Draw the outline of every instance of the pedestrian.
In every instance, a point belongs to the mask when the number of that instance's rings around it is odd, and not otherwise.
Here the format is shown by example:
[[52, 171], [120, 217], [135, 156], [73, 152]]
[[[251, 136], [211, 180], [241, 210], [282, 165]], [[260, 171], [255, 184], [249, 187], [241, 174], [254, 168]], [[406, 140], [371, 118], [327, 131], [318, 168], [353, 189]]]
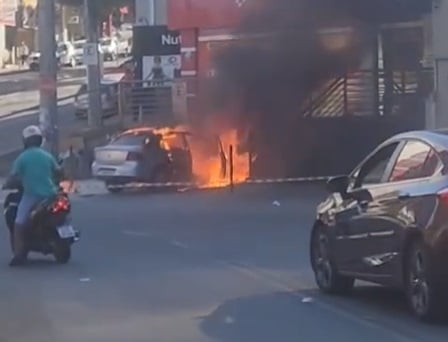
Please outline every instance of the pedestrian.
[[25, 42], [23, 41], [22, 40], [21, 44], [18, 49], [19, 50], [18, 53], [22, 67], [25, 66], [27, 59], [29, 55], [29, 49]]

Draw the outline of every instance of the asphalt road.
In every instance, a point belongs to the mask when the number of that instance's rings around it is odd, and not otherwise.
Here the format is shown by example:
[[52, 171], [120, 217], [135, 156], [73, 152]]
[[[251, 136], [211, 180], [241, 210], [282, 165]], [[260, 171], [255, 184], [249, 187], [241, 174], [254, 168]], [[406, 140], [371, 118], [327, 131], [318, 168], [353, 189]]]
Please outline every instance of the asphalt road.
[[[17, 93], [34, 90], [37, 91], [39, 87], [39, 72], [26, 71], [28, 72], [14, 74], [4, 75], [0, 75], [0, 96], [13, 93]], [[85, 70], [81, 68], [71, 69], [66, 68], [58, 72], [58, 80], [61, 81], [67, 80], [72, 78], [76, 78], [85, 77]]]
[[[0, 156], [20, 148], [21, 144], [21, 131], [28, 125], [38, 123], [38, 112], [35, 110], [27, 111], [23, 110], [38, 105], [39, 101], [38, 86], [38, 73], [32, 71], [10, 75], [0, 75]], [[85, 70], [82, 65], [74, 69], [65, 68], [59, 72], [58, 91], [59, 98], [74, 95], [84, 80], [85, 74]], [[87, 122], [75, 119], [73, 105], [73, 100], [68, 100], [59, 103], [58, 120], [59, 128], [62, 134], [69, 129], [85, 126]], [[120, 61], [106, 63], [105, 68], [109, 68], [119, 65]], [[19, 111], [20, 113], [12, 115], [10, 114]]]
[[[123, 194], [74, 199], [74, 222], [83, 232], [82, 240], [74, 249], [74, 257], [70, 265], [58, 266], [49, 259], [38, 257], [24, 269], [7, 269], [8, 248], [4, 237], [0, 249], [0, 288], [0, 341], [17, 342], [27, 341], [44, 342], [135, 342], [197, 342], [210, 341], [237, 342], [308, 341], [312, 342], [341, 341], [385, 342], [394, 341], [447, 341], [448, 327], [422, 325], [408, 315], [402, 297], [396, 292], [373, 286], [362, 286], [349, 298], [335, 298], [322, 295], [316, 290], [308, 264], [308, 241], [314, 206], [321, 194], [309, 187], [291, 186], [287, 189], [253, 187], [238, 190], [234, 193], [210, 191], [173, 194]], [[272, 205], [277, 200], [281, 206]]]
[[[18, 149], [22, 146], [21, 132], [27, 125], [38, 124], [38, 112], [32, 111], [4, 118], [0, 117], [0, 156]], [[59, 105], [58, 114], [59, 128], [62, 134], [70, 128], [77, 126], [85, 125], [86, 123], [75, 118], [72, 104]]]

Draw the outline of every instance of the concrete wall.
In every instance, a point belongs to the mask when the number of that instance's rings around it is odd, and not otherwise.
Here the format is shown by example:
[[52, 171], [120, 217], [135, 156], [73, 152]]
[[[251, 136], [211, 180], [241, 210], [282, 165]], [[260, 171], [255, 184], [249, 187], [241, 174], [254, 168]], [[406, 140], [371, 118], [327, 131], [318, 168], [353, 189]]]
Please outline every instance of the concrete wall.
[[[432, 47], [432, 53], [434, 72], [434, 83], [435, 89], [431, 99], [428, 100], [427, 107], [427, 123], [431, 125], [431, 128], [448, 128], [448, 40], [446, 37], [448, 30], [448, 0], [439, 0], [434, 2], [432, 16], [426, 19], [427, 34], [428, 44], [433, 45], [428, 47], [430, 51]], [[431, 57], [430, 53], [427, 57]]]
[[5, 27], [4, 25], [0, 25], [0, 68], [2, 68], [5, 63], [9, 60], [10, 54], [8, 50], [6, 48], [6, 41]]

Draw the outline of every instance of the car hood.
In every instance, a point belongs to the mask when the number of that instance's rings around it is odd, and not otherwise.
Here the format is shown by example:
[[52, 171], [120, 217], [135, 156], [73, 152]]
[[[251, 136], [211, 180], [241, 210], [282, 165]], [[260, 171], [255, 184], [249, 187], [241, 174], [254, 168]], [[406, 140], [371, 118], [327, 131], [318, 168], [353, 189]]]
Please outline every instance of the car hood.
[[40, 58], [41, 54], [40, 52], [33, 52], [28, 56], [31, 58]]

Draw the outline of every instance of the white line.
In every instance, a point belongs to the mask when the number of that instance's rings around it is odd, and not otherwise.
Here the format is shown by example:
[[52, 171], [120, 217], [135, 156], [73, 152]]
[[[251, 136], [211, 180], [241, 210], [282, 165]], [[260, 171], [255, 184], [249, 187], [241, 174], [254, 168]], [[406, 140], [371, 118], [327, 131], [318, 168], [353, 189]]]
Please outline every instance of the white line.
[[125, 235], [136, 237], [144, 237], [149, 238], [154, 236], [149, 233], [143, 232], [141, 232], [128, 230], [124, 230], [121, 232]]
[[176, 240], [173, 240], [169, 242], [171, 243], [171, 244], [177, 247], [184, 249], [191, 249], [189, 245], [180, 241]]
[[[255, 279], [260, 280], [279, 290], [287, 292], [294, 297], [298, 298], [301, 302], [305, 299], [309, 299], [309, 295], [303, 295], [297, 292], [299, 290], [292, 287], [269, 276], [265, 275], [258, 271], [248, 267], [223, 260], [214, 259], [220, 264], [235, 271]], [[313, 303], [325, 310], [345, 318], [356, 322], [370, 328], [383, 330], [385, 332], [393, 335], [396, 341], [409, 342], [414, 341], [398, 333], [393, 330], [371, 321], [369, 321], [347, 311], [339, 308], [330, 303], [315, 298]]]
[[197, 50], [197, 48], [193, 46], [194, 47], [182, 47], [181, 50], [182, 53], [187, 53], [196, 52]]
[[[273, 277], [258, 270], [255, 267], [248, 264], [240, 264], [217, 258], [211, 257], [214, 261], [224, 267], [249, 277], [255, 280], [260, 280], [274, 288], [288, 293], [292, 296], [298, 298], [301, 302], [309, 298], [309, 295], [304, 295], [299, 293], [300, 289], [291, 286], [278, 280]], [[393, 330], [374, 322], [358, 316], [337, 307], [320, 299], [315, 298], [313, 304], [327, 311], [352, 321], [356, 322], [369, 328], [381, 330], [394, 337], [396, 341], [406, 342], [415, 341], [400, 334]], [[200, 251], [179, 240], [171, 240], [170, 243], [177, 247], [190, 250], [194, 252], [200, 252]], [[152, 236], [148, 233], [124, 230], [123, 234], [140, 237], [150, 237]], [[302, 287], [308, 287], [303, 285], [302, 285]]]
[[195, 76], [197, 75], [197, 71], [195, 70], [182, 70], [181, 72], [181, 76], [185, 76], [186, 77], [191, 76]]

